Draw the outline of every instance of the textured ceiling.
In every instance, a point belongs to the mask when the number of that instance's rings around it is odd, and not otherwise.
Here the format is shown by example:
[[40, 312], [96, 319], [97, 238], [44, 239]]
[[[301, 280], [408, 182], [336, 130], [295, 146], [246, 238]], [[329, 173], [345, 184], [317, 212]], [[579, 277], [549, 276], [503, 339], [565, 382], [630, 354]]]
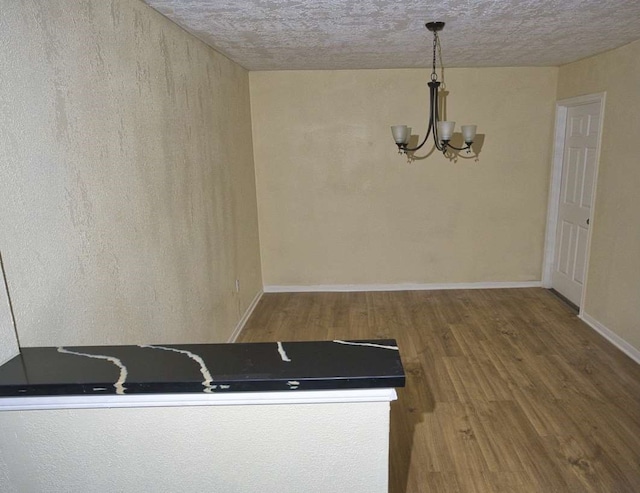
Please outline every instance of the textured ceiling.
[[444, 66], [451, 67], [508, 66], [541, 66], [560, 65], [615, 48], [640, 38], [640, 0], [442, 0], [435, 2], [406, 0], [143, 0], [148, 4], [210, 45], [249, 70], [397, 68], [430, 67], [432, 35], [424, 27], [425, 21], [444, 20], [447, 24], [440, 36]]

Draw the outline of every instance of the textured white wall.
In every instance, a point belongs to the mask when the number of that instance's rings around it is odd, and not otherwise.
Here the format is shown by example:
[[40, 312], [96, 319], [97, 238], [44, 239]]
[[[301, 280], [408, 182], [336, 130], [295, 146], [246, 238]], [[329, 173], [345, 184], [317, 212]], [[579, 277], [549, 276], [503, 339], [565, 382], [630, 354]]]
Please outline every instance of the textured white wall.
[[[248, 83], [248, 73], [138, 0], [46, 1], [0, 0], [0, 126], [0, 239], [21, 345], [28, 346], [46, 345], [205, 342], [226, 341], [241, 316], [261, 287]], [[240, 294], [235, 294], [235, 278], [240, 279]]]
[[0, 365], [19, 354], [18, 344], [11, 314], [8, 295], [2, 273], [0, 264]]
[[110, 409], [4, 412], [0, 413], [0, 479], [3, 493], [34, 492], [97, 492], [116, 491], [145, 492], [304, 493], [386, 493], [388, 488], [388, 452], [389, 402], [375, 403], [124, 409]]

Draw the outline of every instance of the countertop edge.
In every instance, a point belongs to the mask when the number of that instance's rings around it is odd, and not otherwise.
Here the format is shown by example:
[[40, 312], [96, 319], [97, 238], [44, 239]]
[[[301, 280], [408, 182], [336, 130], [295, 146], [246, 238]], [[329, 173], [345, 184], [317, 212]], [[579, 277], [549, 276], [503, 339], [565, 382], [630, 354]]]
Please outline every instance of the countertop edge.
[[0, 411], [54, 410], [59, 409], [93, 409], [118, 408], [169, 407], [259, 405], [283, 405], [333, 403], [389, 402], [397, 399], [395, 388], [368, 388], [366, 389], [320, 390], [275, 391], [267, 392], [193, 393], [109, 395], [65, 395], [22, 397], [0, 397]]

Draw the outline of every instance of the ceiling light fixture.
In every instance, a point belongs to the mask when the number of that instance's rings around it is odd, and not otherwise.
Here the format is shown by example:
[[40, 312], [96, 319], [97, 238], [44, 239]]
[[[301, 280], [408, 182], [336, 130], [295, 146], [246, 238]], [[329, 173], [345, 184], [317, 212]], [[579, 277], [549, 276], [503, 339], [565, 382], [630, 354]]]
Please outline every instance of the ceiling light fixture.
[[450, 144], [454, 131], [455, 121], [441, 121], [439, 113], [439, 90], [441, 83], [438, 79], [436, 71], [436, 54], [440, 47], [438, 32], [442, 30], [445, 24], [444, 22], [428, 22], [424, 26], [434, 34], [433, 45], [433, 61], [431, 79], [428, 83], [430, 96], [429, 121], [426, 135], [420, 144], [416, 147], [410, 148], [408, 146], [411, 135], [411, 127], [404, 125], [395, 125], [391, 127], [392, 134], [398, 149], [399, 153], [407, 155], [422, 148], [431, 133], [433, 134], [434, 143], [436, 148], [446, 154], [448, 150], [463, 151], [471, 152], [471, 146], [474, 141], [477, 125], [462, 125], [461, 131], [465, 146], [459, 148]]

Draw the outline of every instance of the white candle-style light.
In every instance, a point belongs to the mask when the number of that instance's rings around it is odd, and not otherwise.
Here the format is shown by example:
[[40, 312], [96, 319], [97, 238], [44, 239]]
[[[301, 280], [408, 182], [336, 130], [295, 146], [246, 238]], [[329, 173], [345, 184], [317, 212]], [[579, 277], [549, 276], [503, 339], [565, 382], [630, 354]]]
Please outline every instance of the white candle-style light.
[[464, 142], [468, 145], [470, 145], [474, 140], [476, 133], [477, 126], [475, 125], [463, 125], [462, 127], [461, 125], [461, 130]]
[[438, 136], [441, 141], [450, 141], [454, 131], [455, 126], [455, 122], [451, 121], [437, 121], [438, 131]]
[[409, 128], [405, 125], [395, 125], [391, 127], [392, 134], [396, 144], [405, 144], [408, 140], [410, 135]]

